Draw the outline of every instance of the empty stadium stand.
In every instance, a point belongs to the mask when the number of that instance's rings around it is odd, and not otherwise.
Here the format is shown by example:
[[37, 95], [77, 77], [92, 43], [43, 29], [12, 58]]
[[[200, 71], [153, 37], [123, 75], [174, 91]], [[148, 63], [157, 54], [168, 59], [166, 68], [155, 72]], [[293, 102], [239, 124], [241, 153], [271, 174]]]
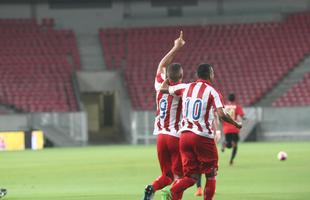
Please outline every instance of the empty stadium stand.
[[1, 76], [0, 83], [0, 104], [9, 105], [19, 110], [26, 112], [62, 112], [75, 111], [78, 109], [76, 99], [74, 95], [71, 77], [73, 70], [80, 69], [80, 61], [74, 33], [70, 30], [58, 30], [54, 28], [54, 19], [43, 19], [41, 24], [37, 23], [35, 19], [0, 19], [0, 72]]
[[153, 83], [156, 69], [158, 63], [162, 57], [173, 45], [173, 41], [177, 36], [179, 31], [183, 29], [186, 44], [175, 60], [183, 65], [185, 74], [184, 81], [187, 82], [195, 79], [195, 69], [199, 63], [206, 62], [213, 64], [216, 75], [216, 87], [220, 89], [225, 97], [230, 91], [236, 94], [240, 103], [246, 106], [254, 103], [266, 93], [280, 80], [294, 68], [310, 51], [310, 13], [291, 14], [282, 22], [273, 22], [246, 24], [212, 25], [202, 26], [168, 27], [136, 28], [122, 29], [118, 28], [100, 29], [100, 36], [102, 44], [105, 61], [108, 69], [123, 70], [125, 79], [128, 86], [133, 105], [136, 110], [150, 110], [154, 109], [154, 95]]
[[291, 88], [283, 95], [274, 102], [273, 101], [273, 106], [283, 107], [283, 106], [287, 107], [294, 106], [309, 106], [310, 104], [310, 73], [309, 73], [305, 75], [304, 76], [302, 80], [301, 80]]

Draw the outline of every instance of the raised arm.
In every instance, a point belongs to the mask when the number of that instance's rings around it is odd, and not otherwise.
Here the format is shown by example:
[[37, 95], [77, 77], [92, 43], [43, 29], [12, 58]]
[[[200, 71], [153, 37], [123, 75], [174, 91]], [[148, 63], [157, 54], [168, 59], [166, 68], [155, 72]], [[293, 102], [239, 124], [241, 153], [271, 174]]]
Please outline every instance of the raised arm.
[[237, 122], [231, 118], [229, 114], [225, 112], [224, 108], [222, 107], [216, 109], [218, 115], [222, 120], [231, 124], [240, 129], [242, 128], [242, 124]]
[[166, 74], [165, 73], [165, 70], [168, 65], [171, 64], [178, 50], [179, 50], [184, 46], [185, 42], [183, 39], [183, 33], [181, 30], [180, 33], [179, 38], [178, 38], [174, 41], [174, 45], [170, 51], [163, 57], [158, 66], [157, 70], [157, 74], [162, 73]]

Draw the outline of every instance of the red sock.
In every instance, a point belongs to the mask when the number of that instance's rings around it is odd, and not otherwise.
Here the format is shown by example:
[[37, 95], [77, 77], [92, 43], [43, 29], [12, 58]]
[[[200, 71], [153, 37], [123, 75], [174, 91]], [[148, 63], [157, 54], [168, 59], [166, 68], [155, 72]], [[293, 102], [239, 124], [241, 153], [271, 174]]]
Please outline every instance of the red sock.
[[186, 189], [190, 187], [196, 183], [196, 180], [190, 177], [184, 177], [182, 178], [177, 180], [173, 185], [170, 190], [171, 191], [172, 199], [173, 200], [181, 200], [183, 193]]
[[166, 186], [171, 184], [173, 180], [170, 177], [162, 175], [163, 176], [158, 177], [152, 184], [154, 191], [156, 191], [161, 189], [165, 187]]
[[215, 193], [216, 185], [216, 178], [214, 177], [210, 177], [209, 179], [208, 177], [205, 187], [204, 196], [204, 200], [212, 200]]

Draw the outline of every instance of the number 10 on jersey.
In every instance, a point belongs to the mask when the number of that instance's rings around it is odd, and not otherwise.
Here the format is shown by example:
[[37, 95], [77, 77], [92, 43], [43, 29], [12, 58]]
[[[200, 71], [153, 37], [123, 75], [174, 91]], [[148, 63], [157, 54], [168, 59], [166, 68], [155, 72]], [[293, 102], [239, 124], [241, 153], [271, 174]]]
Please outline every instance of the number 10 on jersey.
[[202, 100], [200, 99], [195, 99], [187, 98], [185, 102], [185, 109], [186, 107], [185, 113], [187, 118], [195, 120], [199, 120], [200, 117], [202, 112]]

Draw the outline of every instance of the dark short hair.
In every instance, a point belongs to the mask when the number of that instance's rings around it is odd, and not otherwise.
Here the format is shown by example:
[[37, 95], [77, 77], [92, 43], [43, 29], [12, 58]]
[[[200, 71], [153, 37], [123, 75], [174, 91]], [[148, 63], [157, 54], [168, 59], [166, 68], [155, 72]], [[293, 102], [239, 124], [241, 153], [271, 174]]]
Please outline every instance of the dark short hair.
[[179, 78], [182, 78], [181, 69], [182, 69], [181, 64], [177, 63], [173, 63], [169, 65], [167, 69], [167, 72], [168, 78], [175, 82], [177, 82], [181, 79]]
[[236, 101], [235, 100], [235, 94], [234, 93], [230, 93], [228, 96], [228, 100], [232, 102]]
[[198, 79], [199, 78], [207, 80], [210, 79], [211, 72], [212, 66], [210, 64], [204, 63], [202, 65], [201, 63], [198, 67], [197, 72]]

